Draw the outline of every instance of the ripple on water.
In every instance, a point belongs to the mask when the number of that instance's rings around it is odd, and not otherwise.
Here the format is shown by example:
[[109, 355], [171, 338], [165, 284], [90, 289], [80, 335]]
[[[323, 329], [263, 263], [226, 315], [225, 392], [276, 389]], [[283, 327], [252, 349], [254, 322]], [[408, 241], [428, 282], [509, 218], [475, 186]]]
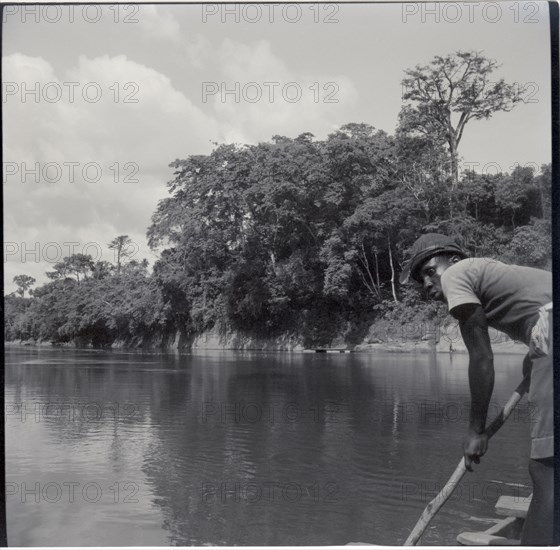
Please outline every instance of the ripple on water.
[[[419, 403], [454, 403], [468, 395], [466, 365], [450, 358], [382, 356], [313, 357], [294, 354], [220, 354], [182, 358], [150, 355], [150, 362], [139, 356], [25, 350], [25, 354], [8, 350], [6, 368], [6, 399], [8, 403], [72, 403], [103, 402], [135, 404], [134, 415], [69, 422], [48, 418], [23, 422], [11, 415], [6, 424], [6, 478], [21, 481], [96, 481], [106, 490], [117, 481], [138, 484], [138, 503], [108, 503], [31, 507], [15, 499], [7, 501], [11, 544], [76, 544], [88, 540], [107, 545], [154, 544], [303, 545], [344, 544], [353, 540], [381, 544], [402, 544], [428, 502], [447, 479], [459, 461], [464, 419], [453, 422], [419, 413]], [[493, 440], [489, 453], [459, 497], [450, 499], [426, 534], [422, 543], [452, 544], [460, 530], [475, 530], [492, 518], [496, 494], [482, 494], [474, 482], [486, 480], [502, 491], [527, 490], [528, 425], [515, 422]], [[277, 412], [294, 405], [317, 413], [294, 419], [283, 414], [271, 421], [266, 413], [260, 418], [202, 417], [203, 403], [223, 404], [278, 403]], [[497, 363], [501, 378], [496, 388], [501, 400], [515, 385], [517, 370], [508, 379]], [[223, 482], [240, 484], [239, 501], [220, 497], [218, 489]], [[264, 492], [256, 502], [245, 492], [251, 482]], [[412, 416], [402, 416], [402, 404], [414, 406]], [[266, 499], [264, 490], [267, 486], [275, 491], [275, 500]]]

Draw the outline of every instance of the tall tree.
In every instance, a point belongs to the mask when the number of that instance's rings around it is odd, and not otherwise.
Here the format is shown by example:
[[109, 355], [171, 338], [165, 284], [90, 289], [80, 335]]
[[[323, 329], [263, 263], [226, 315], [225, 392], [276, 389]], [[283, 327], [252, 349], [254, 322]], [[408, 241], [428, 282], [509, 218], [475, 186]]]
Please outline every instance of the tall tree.
[[36, 281], [34, 278], [24, 274], [18, 275], [13, 278], [13, 282], [17, 285], [17, 293], [23, 298], [25, 293]]
[[80, 284], [80, 277], [87, 279], [89, 274], [94, 271], [95, 265], [91, 255], [75, 254], [69, 257], [64, 257], [62, 262], [59, 262], [54, 265], [54, 271], [45, 273], [49, 278], [55, 280], [62, 280], [71, 279], [70, 275], [75, 276], [77, 283]]
[[132, 255], [133, 251], [129, 249], [132, 241], [128, 235], [119, 235], [108, 244], [109, 249], [115, 250], [115, 258], [117, 265], [117, 274], [120, 274], [123, 260], [124, 259]]
[[414, 105], [404, 105], [400, 115], [400, 128], [407, 133], [429, 136], [447, 144], [451, 163], [453, 190], [458, 182], [458, 148], [462, 138], [466, 124], [471, 120], [489, 119], [496, 111], [510, 111], [520, 99], [520, 91], [518, 86], [506, 83], [503, 78], [491, 81], [492, 74], [499, 66], [496, 61], [488, 58], [475, 51], [457, 51], [444, 57], [437, 56], [427, 65], [405, 70], [406, 77], [402, 81], [404, 100], [411, 101]]
[[[495, 196], [496, 204], [502, 211], [510, 222], [514, 231], [518, 223], [517, 216], [530, 213], [530, 207], [535, 205], [536, 201], [533, 195], [536, 190], [534, 183], [533, 171], [533, 167], [516, 167], [511, 175], [506, 175], [498, 179], [495, 189]], [[530, 220], [526, 219], [521, 222], [526, 223]]]
[[71, 269], [73, 273], [76, 277], [77, 282], [80, 283], [80, 276], [87, 280], [89, 274], [94, 270], [94, 262], [91, 255], [79, 254], [74, 254], [69, 258], [69, 262]]

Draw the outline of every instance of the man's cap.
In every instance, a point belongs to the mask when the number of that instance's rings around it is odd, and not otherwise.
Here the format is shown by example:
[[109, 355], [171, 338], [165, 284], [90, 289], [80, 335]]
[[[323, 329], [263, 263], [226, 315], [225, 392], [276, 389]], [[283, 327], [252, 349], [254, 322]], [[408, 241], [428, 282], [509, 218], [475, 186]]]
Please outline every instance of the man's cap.
[[434, 233], [429, 233], [423, 235], [416, 240], [411, 249], [411, 254], [400, 275], [399, 280], [401, 284], [407, 283], [410, 277], [414, 277], [416, 270], [426, 261], [433, 256], [446, 252], [453, 253], [466, 257], [468, 256], [463, 249], [456, 243], [454, 239], [445, 235]]

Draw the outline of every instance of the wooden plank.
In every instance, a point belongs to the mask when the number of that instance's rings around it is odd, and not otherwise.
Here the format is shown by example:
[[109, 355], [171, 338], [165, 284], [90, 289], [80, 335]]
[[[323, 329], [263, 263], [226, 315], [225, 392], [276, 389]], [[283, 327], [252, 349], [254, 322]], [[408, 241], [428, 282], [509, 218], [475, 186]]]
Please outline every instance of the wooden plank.
[[501, 496], [496, 503], [495, 508], [496, 513], [501, 516], [511, 516], [519, 518], [525, 518], [531, 501], [532, 495], [529, 497], [505, 496]]
[[506, 517], [485, 531], [488, 534], [513, 539], [518, 539], [520, 538], [524, 522], [523, 518], [510, 517]]
[[483, 532], [465, 532], [457, 536], [457, 540], [460, 544], [468, 546], [516, 546], [520, 544], [520, 541], [516, 539], [509, 539], [502, 537], [493, 535]]
[[520, 537], [524, 521], [520, 518], [511, 517], [507, 517], [484, 531], [480, 532], [465, 532], [458, 535], [457, 540], [460, 544], [470, 546], [509, 545], [514, 546], [520, 544]]

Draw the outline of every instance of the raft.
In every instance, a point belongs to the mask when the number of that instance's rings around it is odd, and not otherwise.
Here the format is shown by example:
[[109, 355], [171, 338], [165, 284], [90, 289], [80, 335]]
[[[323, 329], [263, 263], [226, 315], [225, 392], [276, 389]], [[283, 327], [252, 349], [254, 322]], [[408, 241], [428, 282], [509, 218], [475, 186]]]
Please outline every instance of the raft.
[[[495, 506], [496, 514], [503, 517], [487, 530], [479, 532], [464, 532], [458, 535], [456, 540], [459, 544], [467, 546], [515, 546], [520, 545], [520, 539], [524, 521], [532, 498], [532, 494], [528, 497], [501, 496], [498, 500]], [[362, 542], [349, 542], [346, 546], [376, 546], [378, 545]]]
[[510, 496], [503, 496], [499, 498], [495, 506], [496, 514], [505, 518], [499, 521], [488, 529], [480, 532], [466, 532], [462, 533], [457, 536], [457, 542], [462, 545], [475, 546], [491, 546], [500, 545], [513, 546], [520, 545], [521, 534], [525, 518], [531, 501], [532, 495], [526, 498], [522, 498]]

